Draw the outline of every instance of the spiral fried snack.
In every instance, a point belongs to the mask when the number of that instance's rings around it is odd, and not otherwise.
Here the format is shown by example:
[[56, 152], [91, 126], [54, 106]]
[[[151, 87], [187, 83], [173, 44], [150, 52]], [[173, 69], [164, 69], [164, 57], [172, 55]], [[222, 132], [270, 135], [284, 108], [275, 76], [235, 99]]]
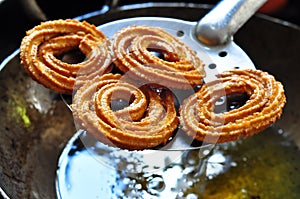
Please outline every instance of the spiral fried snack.
[[203, 78], [205, 75], [203, 63], [197, 56], [193, 50], [176, 38], [160, 28], [143, 26], [128, 26], [130, 27], [124, 28], [115, 34], [113, 38], [113, 47], [116, 58], [115, 65], [122, 71], [130, 76], [130, 77], [140, 81], [155, 83], [171, 88], [182, 89], [188, 89], [202, 83]]
[[[71, 94], [76, 80], [79, 87], [80, 85], [80, 81], [84, 81], [84, 79], [90, 79], [97, 75], [101, 75], [109, 71], [109, 66], [111, 62], [111, 52], [109, 43], [104, 34], [95, 28], [97, 27], [86, 22], [81, 22], [71, 19], [65, 20], [57, 20], [44, 22], [30, 30], [26, 32], [26, 36], [22, 40], [20, 48], [20, 54], [21, 62], [27, 72], [32, 78], [46, 87], [59, 93], [67, 94]], [[79, 63], [67, 63], [58, 57], [71, 51], [79, 50], [85, 57], [84, 61], [79, 61]]]
[[[166, 143], [177, 127], [178, 121], [174, 104], [174, 98], [171, 92], [166, 90], [160, 94], [146, 86], [139, 88], [134, 85], [122, 80], [120, 74], [113, 74], [109, 73], [104, 75], [89, 82], [80, 88], [73, 97], [73, 102], [71, 106], [74, 118], [79, 127], [85, 130], [101, 142], [111, 145], [115, 145], [119, 147], [134, 150], [150, 148]], [[128, 104], [121, 108], [114, 108], [114, 103], [120, 100], [124, 101]]]
[[[281, 83], [275, 80], [273, 76], [265, 72], [258, 70], [252, 70], [232, 70], [219, 75], [219, 79], [206, 84], [197, 92], [184, 101], [180, 109], [180, 121], [182, 128], [188, 135], [193, 137], [198, 140], [210, 143], [220, 143], [232, 141], [239, 139], [241, 137], [245, 137], [253, 135], [267, 128], [281, 116], [286, 100], [283, 87]], [[246, 93], [249, 97], [245, 104], [238, 108], [227, 112], [219, 113], [214, 112], [216, 101], [223, 96], [238, 93]]]

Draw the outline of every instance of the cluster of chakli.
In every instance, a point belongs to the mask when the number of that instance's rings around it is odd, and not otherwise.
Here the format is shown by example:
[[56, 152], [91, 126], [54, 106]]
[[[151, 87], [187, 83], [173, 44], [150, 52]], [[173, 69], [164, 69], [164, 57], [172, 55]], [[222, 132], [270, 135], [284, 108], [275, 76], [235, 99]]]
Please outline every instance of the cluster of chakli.
[[[65, 20], [57, 20], [44, 22], [30, 30], [26, 31], [26, 35], [22, 40], [20, 48], [20, 54], [21, 62], [28, 73], [32, 78], [46, 87], [56, 92], [66, 94], [72, 94], [75, 83], [78, 85], [79, 81], [84, 81], [84, 79], [91, 79], [96, 76], [110, 71], [109, 67], [112, 60], [110, 45], [107, 45], [109, 42], [105, 35], [94, 26], [86, 22], [80, 22], [76, 20], [69, 19]], [[73, 50], [74, 51], [79, 50], [84, 56], [83, 61], [72, 63], [72, 61], [64, 61], [58, 57]]]
[[[108, 40], [104, 34], [93, 25], [68, 18], [67, 20], [57, 20], [44, 22], [28, 31], [21, 44], [21, 62], [28, 73], [32, 78], [46, 87], [56, 92], [64, 94], [74, 94], [72, 108], [75, 120], [79, 126], [103, 142], [130, 149], [140, 149], [149, 148], [166, 143], [177, 127], [179, 119], [176, 114], [173, 94], [167, 89], [160, 93], [153, 89], [153, 85], [170, 88], [190, 88], [201, 83], [204, 76], [204, 67], [202, 62], [190, 48], [171, 35], [161, 29], [143, 26], [139, 27], [135, 26], [125, 28], [116, 33], [112, 40]], [[84, 55], [84, 59], [70, 63], [62, 59], [72, 50], [76, 50]], [[121, 99], [128, 102], [128, 106], [120, 110], [112, 110], [112, 101]], [[131, 78], [130, 82], [120, 81], [120, 75], [115, 75], [111, 73], [113, 66], [117, 66], [126, 79]], [[151, 51], [159, 52], [163, 56], [163, 60], [153, 55]]]
[[[102, 142], [123, 148], [132, 149], [140, 149], [151, 148], [167, 142], [178, 127], [179, 123], [188, 135], [198, 140], [213, 143], [218, 143], [236, 140], [241, 137], [250, 136], [266, 128], [280, 116], [285, 102], [283, 86], [268, 73], [257, 70], [234, 70], [220, 74], [217, 80], [204, 84], [201, 89], [186, 99], [180, 107], [179, 119], [174, 104], [174, 95], [170, 90], [175, 89], [185, 90], [189, 89], [193, 91], [194, 86], [203, 84], [204, 72], [204, 65], [195, 52], [175, 37], [160, 28], [143, 26], [132, 26], [121, 29], [110, 40], [92, 24], [70, 19], [44, 22], [28, 31], [21, 44], [20, 51], [21, 61], [29, 75], [35, 80], [56, 92], [66, 94], [74, 94], [72, 108], [75, 121], [79, 127], [84, 129]], [[215, 103], [220, 97], [235, 93], [246, 93], [250, 99], [240, 108], [223, 113], [214, 113]], [[66, 57], [71, 50], [77, 50], [84, 55], [84, 59], [73, 63], [64, 61], [61, 56]], [[119, 100], [128, 104], [121, 108], [114, 108], [114, 103]]]
[[[274, 77], [266, 72], [258, 70], [233, 70], [220, 74], [217, 80], [207, 83], [197, 92], [185, 100], [180, 109], [180, 123], [184, 131], [195, 139], [211, 143], [219, 143], [233, 141], [243, 137], [251, 136], [267, 128], [281, 116], [283, 108], [286, 102], [284, 91], [282, 84], [274, 79]], [[246, 93], [249, 97], [245, 104], [238, 108], [224, 113], [215, 113], [214, 110], [216, 102], [220, 97], [238, 93]]]
[[[165, 144], [174, 133], [178, 126], [179, 119], [178, 119], [174, 103], [174, 97], [170, 89], [191, 89], [197, 85], [202, 84], [204, 73], [204, 65], [195, 52], [176, 38], [165, 31], [157, 27], [135, 26], [131, 26], [122, 29], [113, 36], [112, 41], [112, 47], [115, 59], [113, 63], [123, 74], [121, 81], [119, 75], [115, 76], [111, 74], [105, 75], [97, 79], [93, 79], [77, 91], [73, 99], [72, 109], [74, 117], [80, 127], [86, 130], [104, 143], [112, 144], [122, 148], [131, 149], [139, 149], [152, 148], [161, 144]], [[113, 110], [113, 101], [121, 100], [129, 103], [120, 110]], [[158, 52], [160, 56], [154, 55]]]

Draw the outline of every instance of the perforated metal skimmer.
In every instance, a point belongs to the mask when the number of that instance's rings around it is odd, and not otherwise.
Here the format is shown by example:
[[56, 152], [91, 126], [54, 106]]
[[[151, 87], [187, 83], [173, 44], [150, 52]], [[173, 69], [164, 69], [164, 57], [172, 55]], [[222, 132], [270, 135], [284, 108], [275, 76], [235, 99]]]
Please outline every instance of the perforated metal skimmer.
[[[255, 69], [254, 64], [244, 51], [237, 45], [233, 42], [233, 35], [255, 12], [266, 0], [239, 0], [234, 2], [231, 0], [226, 0], [220, 3], [214, 9], [198, 22], [193, 22], [169, 18], [153, 17], [141, 17], [124, 19], [104, 24], [98, 27], [107, 37], [111, 38], [118, 31], [123, 28], [133, 25], [143, 25], [159, 27], [164, 29], [171, 34], [177, 37], [194, 50], [204, 62], [206, 75], [204, 81], [208, 82], [215, 79], [215, 75], [224, 71], [234, 68], [247, 69]], [[82, 180], [81, 186], [75, 187], [77, 197], [79, 193], [86, 197], [86, 185], [97, 184], [90, 180], [101, 179], [100, 182], [110, 183], [108, 180], [103, 182], [102, 178], [106, 178], [104, 174], [112, 176], [111, 172], [120, 171], [124, 173], [138, 173], [145, 172], [150, 173], [155, 172], [167, 167], [172, 163], [178, 161], [178, 159], [191, 149], [197, 149], [198, 156], [200, 160], [209, 154], [213, 147], [213, 144], [204, 144], [202, 143], [194, 145], [192, 141], [187, 142], [186, 137], [176, 135], [167, 145], [154, 150], [128, 151], [106, 146], [98, 142], [82, 130], [79, 130], [69, 142], [59, 160], [57, 174], [56, 189], [58, 198], [73, 198], [70, 191], [69, 183], [66, 179], [76, 176], [76, 179], [81, 178], [79, 170], [88, 169], [87, 173], [91, 175], [84, 176], [88, 183]], [[105, 168], [113, 168], [103, 173], [97, 179], [97, 174]], [[75, 173], [69, 169], [71, 163], [77, 165]], [[205, 165], [200, 162], [198, 166]], [[88, 168], [83, 164], [89, 164]], [[201, 175], [201, 172], [199, 172], [195, 175]], [[201, 167], [196, 169], [201, 171]], [[99, 187], [95, 188], [96, 192]]]
[[205, 79], [206, 82], [211, 81], [211, 78], [214, 78], [215, 74], [234, 68], [239, 68], [243, 69], [250, 68], [254, 69], [255, 67], [252, 61], [248, 56], [233, 40], [233, 36], [244, 23], [267, 1], [265, 0], [239, 0], [237, 1], [225, 0], [220, 2], [217, 6], [206, 15], [198, 22], [193, 22], [169, 18], [155, 17], [141, 17], [119, 20], [104, 24], [98, 27], [102, 31], [109, 37], [121, 29], [133, 25], [142, 25], [159, 27], [164, 29], [184, 42], [194, 50], [204, 62], [206, 66], [205, 69], [207, 75]]
[[[162, 28], [182, 41], [194, 50], [200, 58], [204, 61], [206, 76], [204, 79], [205, 82], [209, 82], [216, 79], [215, 75], [234, 68], [245, 69], [256, 69], [252, 61], [248, 56], [233, 40], [233, 36], [238, 30], [267, 0], [237, 0], [239, 1], [223, 0], [212, 10], [199, 21], [193, 22], [170, 18], [154, 17], [143, 17], [129, 18], [115, 21], [101, 25], [98, 27], [108, 38], [112, 38], [116, 32], [123, 28], [134, 25], [143, 25]], [[161, 149], [166, 150], [177, 150], [192, 149], [203, 145], [191, 146], [191, 143], [180, 139], [182, 137], [178, 136]]]

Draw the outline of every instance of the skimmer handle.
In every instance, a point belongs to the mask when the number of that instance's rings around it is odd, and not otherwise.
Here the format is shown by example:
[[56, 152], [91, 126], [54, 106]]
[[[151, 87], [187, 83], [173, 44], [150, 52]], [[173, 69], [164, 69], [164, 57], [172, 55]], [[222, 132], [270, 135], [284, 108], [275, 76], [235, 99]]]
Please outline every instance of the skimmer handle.
[[219, 3], [207, 14], [199, 21], [196, 27], [196, 35], [200, 42], [204, 43], [205, 45], [214, 46], [220, 45], [224, 44], [229, 41], [232, 37], [247, 20], [268, 0], [224, 0]]

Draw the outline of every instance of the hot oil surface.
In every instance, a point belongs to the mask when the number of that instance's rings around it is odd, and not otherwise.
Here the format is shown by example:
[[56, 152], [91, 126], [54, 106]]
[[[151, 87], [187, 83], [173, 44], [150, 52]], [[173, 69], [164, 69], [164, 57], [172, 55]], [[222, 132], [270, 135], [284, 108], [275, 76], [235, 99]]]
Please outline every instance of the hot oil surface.
[[300, 175], [299, 171], [300, 163], [300, 153], [299, 149], [289, 137], [280, 130], [279, 131], [274, 128], [269, 128], [264, 132], [246, 139], [234, 143], [221, 145], [217, 147], [217, 151], [220, 150], [226, 158], [230, 167], [226, 172], [208, 180], [206, 183], [206, 187], [203, 198], [213, 199], [216, 198], [232, 198], [267, 199], [284, 198], [295, 199], [300, 197]]
[[[300, 153], [299, 149], [291, 139], [283, 132], [274, 128], [269, 128], [264, 132], [246, 139], [219, 145], [204, 158], [199, 160], [197, 150], [183, 153], [180, 161], [172, 163], [163, 169], [151, 172], [128, 173], [124, 170], [138, 167], [138, 161], [130, 157], [125, 158], [120, 156], [112, 155], [104, 151], [91, 152], [94, 146], [88, 146], [89, 150], [83, 146], [79, 139], [70, 147], [68, 153], [63, 153], [63, 162], [58, 170], [57, 183], [58, 192], [61, 198], [173, 198], [198, 198], [213, 199], [226, 198], [267, 199], [284, 198], [295, 199], [300, 197], [300, 176], [299, 171], [300, 161], [299, 157]], [[111, 166], [99, 162], [99, 158], [110, 162]], [[121, 165], [125, 165], [126, 169], [119, 169]]]

